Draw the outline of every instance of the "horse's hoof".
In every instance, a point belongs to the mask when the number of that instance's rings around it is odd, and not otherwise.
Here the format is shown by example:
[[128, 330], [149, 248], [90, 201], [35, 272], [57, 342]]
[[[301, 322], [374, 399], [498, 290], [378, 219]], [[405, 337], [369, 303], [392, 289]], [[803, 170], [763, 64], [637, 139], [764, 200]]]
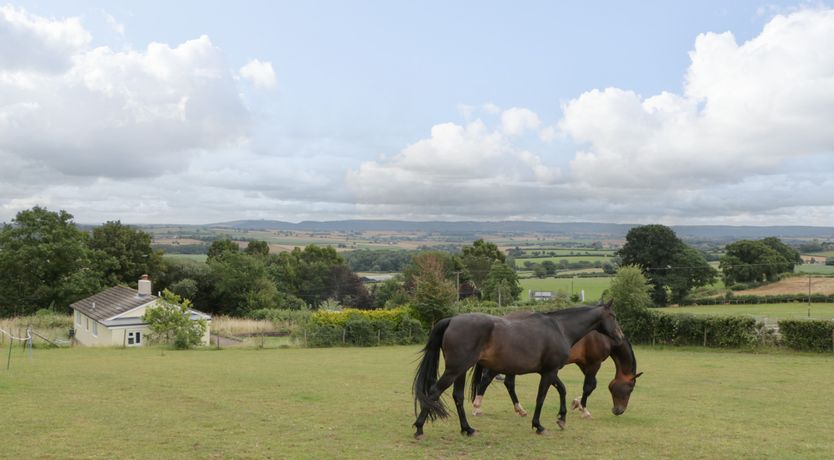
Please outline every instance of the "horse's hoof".
[[473, 412], [473, 416], [477, 417], [482, 415], [482, 411], [479, 409], [475, 409]]
[[571, 409], [574, 410], [581, 408], [580, 399], [578, 398], [571, 402]]
[[557, 420], [557, 424], [561, 430], [563, 430], [565, 429], [566, 421], [564, 420]]
[[536, 434], [538, 435], [542, 435], [546, 434], [546, 429], [536, 429]]
[[582, 415], [581, 415], [583, 419], [592, 419], [592, 415], [586, 408], [584, 411], [583, 409]]
[[461, 434], [467, 437], [473, 437], [477, 435], [478, 431], [472, 428], [467, 428], [469, 429], [461, 430]]
[[422, 434], [415, 434], [414, 437], [415, 440], [420, 441], [424, 439], [425, 437], [425, 435], [421, 433]]
[[522, 409], [523, 410], [517, 410], [516, 412], [518, 416], [522, 417], [526, 417], [528, 414], [526, 411]]

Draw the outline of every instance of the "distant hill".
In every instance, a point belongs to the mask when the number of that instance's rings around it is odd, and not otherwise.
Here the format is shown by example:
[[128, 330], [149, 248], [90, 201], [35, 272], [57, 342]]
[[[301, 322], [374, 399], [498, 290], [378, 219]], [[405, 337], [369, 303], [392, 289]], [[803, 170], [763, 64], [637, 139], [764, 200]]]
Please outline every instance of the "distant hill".
[[[558, 234], [575, 237], [587, 236], [592, 237], [623, 238], [635, 224], [587, 223], [559, 223], [524, 221], [504, 221], [492, 222], [458, 221], [451, 222], [443, 221], [355, 220], [323, 221], [304, 221], [297, 223], [269, 220], [240, 220], [206, 225], [208, 227], [253, 230], [348, 232], [379, 231], [406, 232], [422, 232], [448, 234], [494, 233], [529, 233]], [[772, 226], [682, 225], [671, 227], [680, 237], [690, 239], [730, 240], [743, 239], [755, 239], [773, 236], [789, 239], [810, 238], [834, 238], [834, 227], [792, 226]]]

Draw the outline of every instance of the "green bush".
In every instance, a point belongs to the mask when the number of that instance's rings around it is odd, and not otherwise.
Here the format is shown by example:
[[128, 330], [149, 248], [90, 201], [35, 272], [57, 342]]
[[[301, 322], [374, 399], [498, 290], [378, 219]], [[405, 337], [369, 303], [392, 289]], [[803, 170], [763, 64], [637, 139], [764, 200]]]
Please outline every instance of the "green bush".
[[824, 320], [780, 320], [778, 323], [783, 342], [787, 347], [798, 350], [807, 351], [832, 351], [832, 340], [834, 340], [834, 321]]
[[305, 325], [305, 330], [295, 334], [295, 339], [300, 339], [306, 333], [308, 346], [317, 347], [343, 345], [369, 346], [419, 343], [425, 340], [425, 333], [420, 322], [411, 316], [407, 307], [387, 310], [369, 310], [347, 309], [339, 311], [318, 311], [309, 316], [309, 320]]

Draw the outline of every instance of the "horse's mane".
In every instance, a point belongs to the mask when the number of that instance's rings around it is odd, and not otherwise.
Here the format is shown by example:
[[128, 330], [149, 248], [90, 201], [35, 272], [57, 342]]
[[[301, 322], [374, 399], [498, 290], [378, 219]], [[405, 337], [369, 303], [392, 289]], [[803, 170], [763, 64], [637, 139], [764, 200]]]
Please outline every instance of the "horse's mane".
[[565, 308], [551, 311], [547, 312], [542, 312], [542, 314], [550, 316], [559, 316], [565, 314], [574, 313], [580, 311], [587, 311], [597, 306], [577, 306], [575, 307]]
[[633, 368], [632, 371], [633, 374], [637, 374], [637, 362], [635, 354], [634, 354], [631, 342], [626, 338], [624, 336], [623, 340], [626, 345], [629, 352]]

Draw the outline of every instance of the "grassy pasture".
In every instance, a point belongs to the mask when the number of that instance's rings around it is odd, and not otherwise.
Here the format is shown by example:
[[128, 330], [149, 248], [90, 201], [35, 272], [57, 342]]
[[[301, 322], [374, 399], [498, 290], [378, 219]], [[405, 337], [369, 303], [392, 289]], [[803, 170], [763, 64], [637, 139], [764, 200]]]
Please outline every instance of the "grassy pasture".
[[207, 254], [165, 254], [164, 257], [174, 259], [184, 259], [191, 260], [199, 262], [206, 262], [207, 258]]
[[[600, 385], [588, 405], [595, 418], [585, 421], [571, 411], [566, 431], [556, 430], [557, 396], [553, 391], [546, 402], [542, 420], [549, 432], [539, 437], [530, 430], [530, 418], [517, 418], [501, 385], [494, 386], [486, 396], [483, 416], [469, 419], [480, 432], [474, 439], [459, 436], [456, 417], [427, 425], [425, 441], [413, 441], [411, 383], [418, 347], [406, 347], [259, 350], [247, 349], [202, 350], [178, 352], [155, 349], [68, 349], [36, 350], [32, 360], [14, 355], [11, 369], [0, 374], [4, 410], [11, 422], [0, 433], [4, 456], [31, 458], [487, 458], [509, 455], [527, 458], [618, 458], [830, 458], [834, 443], [830, 430], [830, 406], [819, 402], [834, 400], [831, 372], [834, 355], [789, 353], [757, 354], [686, 349], [636, 347], [639, 369], [644, 371], [627, 412], [618, 418], [610, 414], [611, 401], [605, 385], [613, 374], [613, 365], [607, 360], [599, 374]], [[533, 410], [537, 376], [520, 376], [516, 387], [524, 407]], [[574, 365], [561, 371], [571, 399], [580, 392], [581, 374]]]
[[611, 279], [606, 277], [594, 278], [578, 278], [528, 278], [519, 280], [522, 288], [521, 300], [525, 300], [529, 299], [528, 290], [562, 292], [570, 295], [573, 282], [573, 293], [578, 293], [584, 289], [586, 300], [599, 299], [603, 291], [609, 287]]
[[555, 256], [532, 258], [518, 258], [514, 260], [517, 268], [524, 268], [524, 262], [529, 261], [535, 263], [540, 264], [546, 261], [550, 261], [558, 265], [561, 260], [565, 260], [569, 263], [586, 262], [598, 262], [602, 263], [611, 261], [611, 257], [596, 255], [577, 255], [573, 256]]
[[815, 264], [807, 264], [797, 265], [795, 268], [795, 272], [800, 273], [807, 274], [834, 275], [834, 265], [827, 265], [820, 263]]
[[[737, 304], [672, 307], [661, 309], [664, 313], [677, 314], [685, 313], [694, 314], [725, 315], [737, 315], [750, 316], [758, 318], [766, 318], [770, 321], [781, 319], [803, 319], [808, 318], [808, 303], [780, 303], [778, 304]], [[810, 307], [812, 319], [834, 319], [834, 304], [818, 303], [812, 303]]]

